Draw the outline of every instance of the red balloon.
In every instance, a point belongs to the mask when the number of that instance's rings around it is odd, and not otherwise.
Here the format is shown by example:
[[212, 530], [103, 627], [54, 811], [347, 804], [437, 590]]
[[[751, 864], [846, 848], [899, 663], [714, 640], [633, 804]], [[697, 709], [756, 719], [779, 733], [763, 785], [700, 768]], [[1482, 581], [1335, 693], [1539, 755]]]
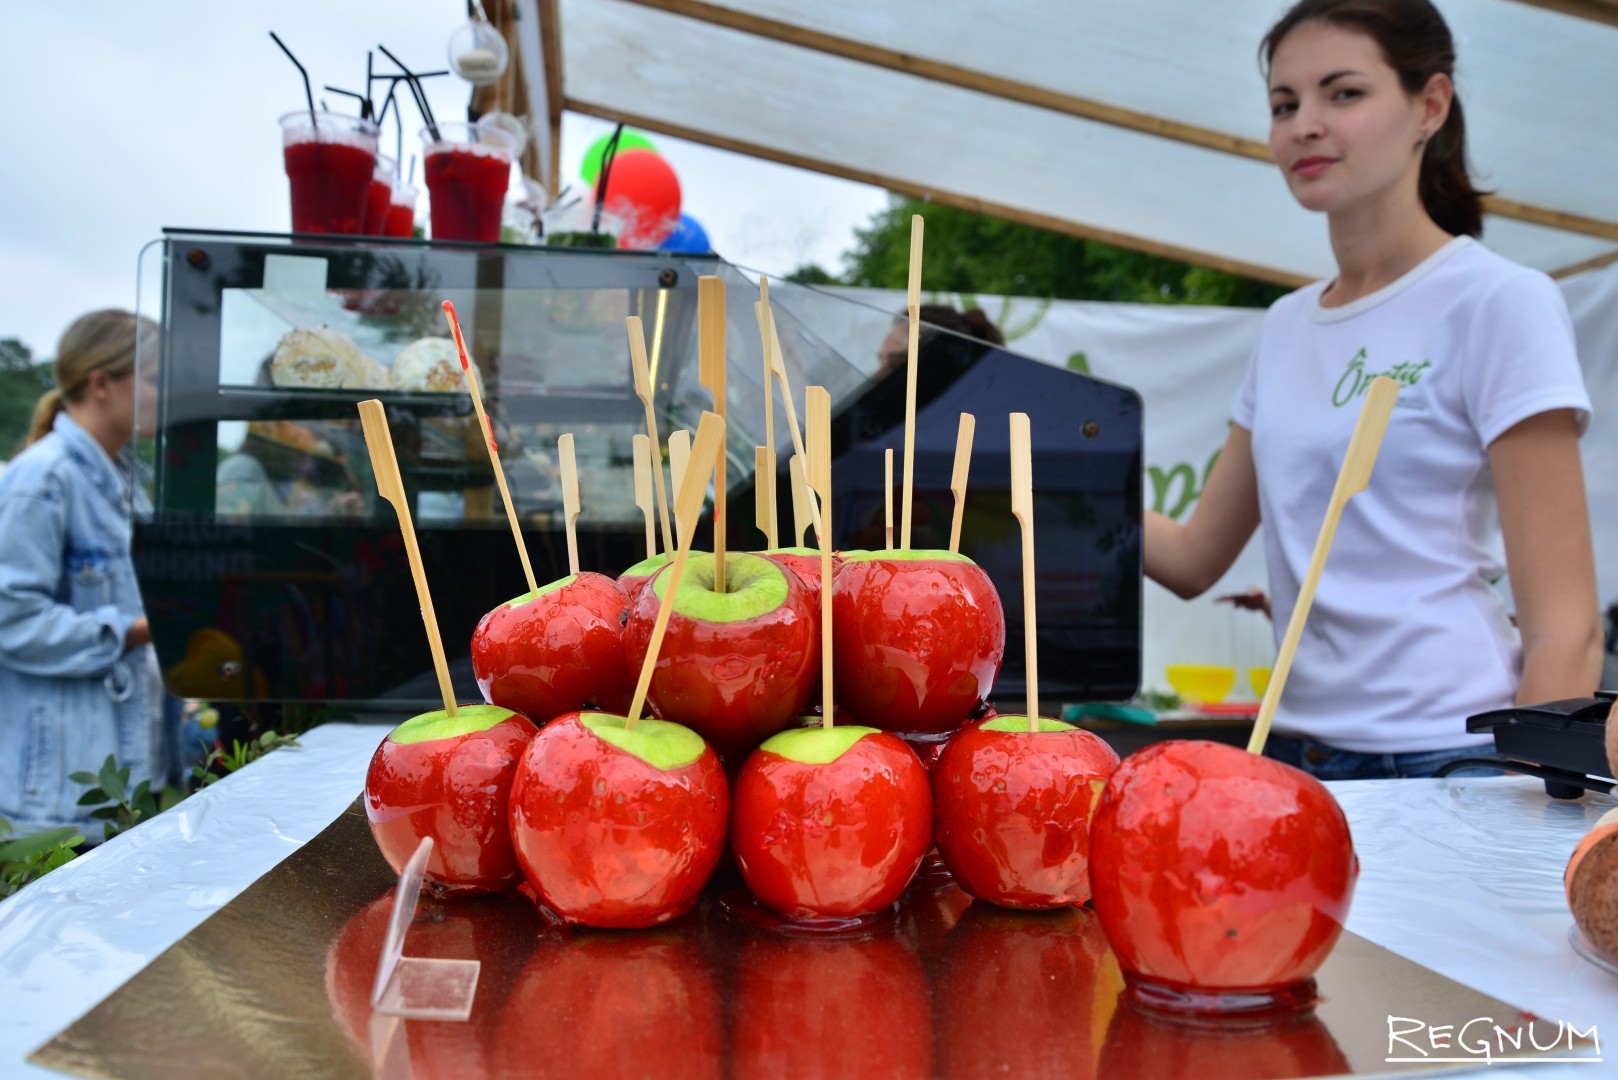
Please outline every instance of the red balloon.
[[[611, 164], [610, 173], [606, 173], [606, 193], [603, 202], [604, 216], [616, 219], [619, 248], [653, 250], [670, 235], [678, 222], [681, 206], [681, 192], [679, 182], [671, 166], [657, 152], [641, 149], [618, 152]], [[602, 183], [598, 177], [595, 194], [600, 197]]]

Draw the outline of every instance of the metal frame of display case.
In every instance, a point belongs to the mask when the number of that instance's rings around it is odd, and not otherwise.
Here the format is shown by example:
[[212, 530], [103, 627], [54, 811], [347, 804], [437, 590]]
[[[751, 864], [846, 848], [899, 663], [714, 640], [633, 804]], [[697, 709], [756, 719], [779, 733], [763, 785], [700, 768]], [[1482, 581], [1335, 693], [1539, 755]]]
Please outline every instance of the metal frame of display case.
[[[282, 329], [305, 329], [336, 318], [364, 348], [396, 351], [415, 336], [446, 336], [439, 299], [455, 296], [509, 471], [526, 467], [509, 438], [543, 461], [563, 428], [594, 429], [604, 449], [578, 525], [581, 568], [613, 574], [645, 555], [641, 517], [602, 509], [601, 487], [629, 488], [630, 435], [642, 430], [643, 412], [630, 380], [622, 317], [642, 314], [654, 352], [654, 402], [663, 439], [712, 405], [696, 374], [697, 276], [716, 273], [729, 284], [728, 458], [731, 549], [757, 548], [751, 501], [754, 442], [762, 442], [762, 366], [753, 310], [757, 282], [717, 257], [404, 240], [171, 230], [143, 256], [141, 306], [161, 321], [159, 372], [158, 431], [147, 433], [154, 510], [136, 516], [135, 558], [168, 686], [175, 695], [216, 701], [323, 702], [402, 713], [434, 707], [439, 697], [393, 510], [376, 498], [358, 428], [356, 402], [376, 396], [387, 406], [458, 697], [479, 699], [465, 643], [484, 612], [525, 589], [519, 563], [476, 432], [462, 451], [453, 440], [473, 425], [469, 395], [367, 388], [319, 389], [267, 385], [257, 374]], [[917, 523], [944, 518], [957, 412], [980, 409], [963, 551], [983, 561], [1007, 605], [1008, 651], [996, 697], [1021, 696], [1020, 572], [996, 515], [1008, 487], [1003, 410], [1013, 408], [1034, 415], [1036, 489], [1040, 494], [1041, 684], [1051, 696], [1091, 701], [1129, 697], [1139, 684], [1141, 420], [1138, 394], [929, 327], [923, 342], [924, 391], [917, 422]], [[819, 333], [828, 309], [853, 320], [875, 344], [893, 316], [801, 286], [771, 282], [770, 296], [799, 401], [806, 383], [827, 385], [833, 396], [837, 545], [864, 548], [883, 495], [868, 475], [896, 440], [893, 385], [881, 386]], [[312, 426], [326, 432], [361, 511], [234, 516], [217, 506], [223, 428], [280, 423]], [[541, 584], [568, 572], [558, 503], [532, 471], [513, 480], [526, 545]], [[780, 401], [774, 403], [782, 494], [790, 443]], [[446, 500], [464, 503], [457, 517], [431, 511]], [[429, 435], [448, 451], [447, 461], [426, 454]], [[503, 351], [514, 336], [538, 347]], [[711, 522], [703, 521], [697, 546], [710, 543]]]

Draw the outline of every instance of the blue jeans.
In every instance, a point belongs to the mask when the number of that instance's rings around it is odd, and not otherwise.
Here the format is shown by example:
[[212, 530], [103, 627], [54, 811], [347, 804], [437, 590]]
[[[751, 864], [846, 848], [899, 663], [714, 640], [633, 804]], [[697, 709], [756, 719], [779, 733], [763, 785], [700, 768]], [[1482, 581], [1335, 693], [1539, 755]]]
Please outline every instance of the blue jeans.
[[[1432, 777], [1437, 769], [1455, 759], [1493, 756], [1494, 750], [1491, 745], [1402, 753], [1365, 753], [1342, 750], [1308, 738], [1272, 735], [1266, 744], [1265, 755], [1297, 768], [1323, 781], [1371, 779]], [[1447, 774], [1453, 777], [1465, 777], [1502, 775], [1502, 770], [1469, 766]]]

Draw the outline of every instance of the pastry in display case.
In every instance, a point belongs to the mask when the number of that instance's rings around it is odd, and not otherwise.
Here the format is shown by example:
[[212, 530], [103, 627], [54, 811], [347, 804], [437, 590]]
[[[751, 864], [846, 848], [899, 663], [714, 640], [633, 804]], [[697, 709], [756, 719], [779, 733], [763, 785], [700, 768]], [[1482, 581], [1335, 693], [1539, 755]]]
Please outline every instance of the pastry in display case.
[[[568, 574], [557, 439], [572, 434], [581, 504], [576, 524], [580, 568], [613, 576], [648, 556], [633, 474], [633, 437], [648, 431], [626, 344], [625, 316], [639, 316], [645, 328], [652, 408], [661, 438], [653, 460], [667, 468], [669, 439], [715, 405], [698, 376], [697, 278], [717, 275], [725, 284], [727, 549], [746, 552], [767, 546], [753, 516], [755, 448], [766, 443], [764, 361], [754, 309], [758, 278], [711, 256], [388, 240], [170, 231], [142, 254], [140, 308], [163, 326], [156, 352], [137, 361], [160, 366], [157, 429], [137, 433], [149, 466], [153, 511], [136, 516], [134, 552], [158, 651], [173, 690], [196, 677], [186, 646], [200, 633], [231, 644], [232, 665], [250, 675], [213, 683], [239, 688], [245, 701], [342, 703], [347, 708], [409, 715], [439, 699], [395, 516], [377, 494], [355, 406], [368, 398], [384, 403], [459, 699], [480, 700], [468, 648], [483, 614], [523, 591], [524, 577], [492, 471], [487, 439], [498, 445], [519, 527], [538, 582]], [[976, 412], [981, 427], [959, 549], [982, 565], [1007, 600], [1007, 622], [1018, 619], [1019, 546], [1009, 518], [1009, 450], [996, 413], [1030, 411], [1045, 442], [1034, 447], [1041, 520], [1040, 648], [1050, 692], [1098, 700], [1128, 697], [1138, 688], [1140, 654], [1141, 402], [1134, 392], [929, 327], [923, 335], [915, 444], [916, 547], [943, 547], [952, 511], [950, 476], [959, 413]], [[807, 286], [770, 282], [769, 300], [799, 413], [805, 386], [825, 386], [831, 395], [838, 490], [833, 543], [840, 548], [881, 548], [883, 452], [903, 442], [903, 398], [865, 360], [888, 331], [894, 314]], [[441, 305], [448, 299], [458, 312], [490, 425], [481, 430]], [[788, 420], [778, 392], [771, 403], [778, 466], [775, 491], [790, 492]], [[996, 694], [1020, 695], [1021, 644], [1009, 644]], [[781, 537], [794, 536], [790, 497], [780, 497]], [[712, 520], [702, 521], [695, 546], [711, 547]]]

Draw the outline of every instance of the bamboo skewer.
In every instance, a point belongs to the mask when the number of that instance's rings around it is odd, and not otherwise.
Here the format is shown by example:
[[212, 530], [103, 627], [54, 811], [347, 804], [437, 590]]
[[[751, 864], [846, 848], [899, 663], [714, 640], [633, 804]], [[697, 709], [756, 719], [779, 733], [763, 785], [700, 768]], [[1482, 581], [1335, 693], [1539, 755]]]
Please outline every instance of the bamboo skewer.
[[766, 446], [760, 446], [755, 448], [755, 525], [765, 534], [766, 550], [774, 550], [778, 545], [778, 527], [776, 514], [774, 456]]
[[655, 485], [664, 551], [672, 551], [673, 543], [670, 521], [669, 499], [664, 480], [661, 461], [662, 449], [653, 402], [653, 389], [650, 376], [642, 321], [639, 316], [628, 316], [626, 320], [635, 392], [643, 404], [646, 421], [647, 434], [651, 443], [652, 455], [651, 460], [655, 470]]
[[893, 500], [893, 471], [894, 457], [892, 448], [885, 448], [884, 453], [885, 479], [884, 492], [885, 526], [885, 549], [893, 549], [894, 531]]
[[920, 322], [919, 315], [924, 220], [920, 215], [913, 215], [911, 223], [910, 259], [907, 294], [908, 329], [904, 434], [903, 481], [900, 548], [910, 550], [911, 540], [914, 451], [914, 431], [916, 404]]
[[404, 489], [387, 419], [382, 403], [374, 399], [357, 403], [379, 495], [395, 506], [417, 595], [446, 716], [457, 716], [457, 708], [444, 651], [406, 494]]
[[694, 451], [696, 467], [688, 470], [675, 484], [675, 518], [678, 532], [677, 545], [671, 557], [667, 581], [626, 720], [626, 729], [634, 730], [638, 724], [680, 583], [705, 495], [709, 476], [724, 450], [724, 421], [709, 411], [701, 417]]
[[1309, 566], [1300, 588], [1247, 748], [1251, 753], [1262, 753], [1338, 524], [1347, 500], [1367, 487], [1401, 384], [1388, 376], [1379, 376], [1372, 381], [1358, 419], [1326, 511]]
[[794, 516], [794, 547], [804, 547], [804, 532], [815, 527], [814, 503], [811, 492], [808, 488], [804, 465], [804, 457], [794, 454], [789, 461], [789, 474]]
[[954, 499], [949, 546], [951, 553], [958, 553], [963, 520], [964, 507], [971, 452], [975, 429], [975, 416], [969, 413], [961, 413], [950, 488]]
[[[723, 422], [726, 418], [727, 389], [726, 384], [726, 297], [724, 281], [715, 276], [699, 277], [699, 380], [713, 395], [715, 412]], [[713, 522], [714, 592], [727, 592], [725, 556], [727, 520], [726, 499], [726, 458], [722, 453], [714, 467], [714, 509]]]
[[1026, 672], [1026, 704], [1029, 733], [1039, 732], [1037, 650], [1035, 603], [1034, 524], [1032, 495], [1030, 431], [1029, 417], [1024, 413], [1012, 413], [1010, 417], [1011, 479], [1011, 500], [1012, 510], [1021, 527], [1023, 571], [1023, 593]]
[[530, 594], [537, 593], [538, 587], [511, 497], [490, 421], [482, 401], [477, 379], [472, 369], [461, 328], [452, 301], [445, 300], [442, 305], [456, 345], [465, 380], [469, 390], [477, 419], [489, 450], [494, 472]]
[[657, 555], [657, 547], [654, 517], [655, 513], [655, 498], [652, 491], [651, 464], [651, 440], [646, 434], [635, 434], [632, 438], [635, 504], [643, 513], [645, 529], [646, 557], [649, 561]]
[[830, 400], [828, 391], [822, 387], [809, 387], [805, 390], [807, 430], [810, 453], [808, 475], [809, 485], [818, 496], [822, 514], [818, 543], [821, 565], [821, 630], [823, 709], [822, 727], [829, 731], [834, 725], [832, 627], [833, 577], [830, 533], [831, 506]]
[[772, 355], [773, 320], [765, 315], [769, 310], [767, 278], [761, 276], [759, 284], [760, 290], [760, 299], [755, 305], [755, 311], [761, 334], [763, 366], [763, 385], [765, 444], [772, 464], [776, 456], [774, 428], [774, 407]]
[[[674, 490], [678, 492], [689, 463], [691, 452], [691, 433], [683, 428], [670, 433], [669, 439], [669, 451], [671, 480]], [[676, 505], [674, 515], [675, 531], [683, 528]]]
[[[802, 429], [799, 423], [796, 407], [772, 311], [765, 307], [764, 314], [769, 327], [770, 361], [773, 373], [780, 387], [793, 441], [795, 454], [807, 461]], [[821, 533], [820, 513], [817, 500], [811, 497], [809, 501], [811, 516], [817, 536]]]
[[579, 490], [573, 433], [560, 435], [558, 442], [558, 452], [560, 467], [564, 514], [564, 522], [570, 575], [577, 576], [580, 572], [576, 532], [576, 521], [580, 512]]

